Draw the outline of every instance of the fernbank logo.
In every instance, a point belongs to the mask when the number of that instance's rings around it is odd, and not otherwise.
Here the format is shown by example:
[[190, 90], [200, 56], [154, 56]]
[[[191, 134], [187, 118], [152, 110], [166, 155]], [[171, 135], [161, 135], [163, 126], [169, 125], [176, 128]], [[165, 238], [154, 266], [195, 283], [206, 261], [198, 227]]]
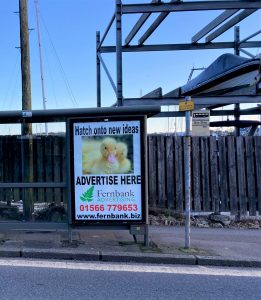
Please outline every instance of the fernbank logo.
[[93, 201], [93, 196], [94, 186], [91, 186], [87, 191], [82, 194], [82, 196], [80, 196], [80, 199], [84, 202], [89, 202]]

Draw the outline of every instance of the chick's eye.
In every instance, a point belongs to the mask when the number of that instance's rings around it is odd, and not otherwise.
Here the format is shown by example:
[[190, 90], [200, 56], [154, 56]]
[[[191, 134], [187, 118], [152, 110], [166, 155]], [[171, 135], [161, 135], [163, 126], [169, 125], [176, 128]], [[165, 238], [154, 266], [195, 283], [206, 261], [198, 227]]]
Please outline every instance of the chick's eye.
[[105, 145], [105, 150], [107, 150], [107, 147]]

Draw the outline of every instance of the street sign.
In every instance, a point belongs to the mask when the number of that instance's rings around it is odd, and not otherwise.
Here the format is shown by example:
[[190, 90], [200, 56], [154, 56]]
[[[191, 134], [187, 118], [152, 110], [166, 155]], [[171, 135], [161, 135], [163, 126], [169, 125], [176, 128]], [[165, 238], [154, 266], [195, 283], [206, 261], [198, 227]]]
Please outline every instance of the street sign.
[[122, 117], [90, 118], [69, 119], [70, 135], [70, 145], [71, 153], [70, 157], [71, 173], [71, 190], [72, 224], [142, 224], [146, 223], [146, 190], [145, 186], [146, 182], [145, 152], [145, 117], [141, 116], [126, 116]]
[[193, 111], [192, 114], [192, 136], [209, 136], [210, 134], [209, 125], [210, 115], [210, 111], [208, 110], [202, 110], [197, 111]]
[[194, 108], [194, 101], [190, 100], [188, 101], [180, 101], [179, 104], [179, 111], [192, 111]]

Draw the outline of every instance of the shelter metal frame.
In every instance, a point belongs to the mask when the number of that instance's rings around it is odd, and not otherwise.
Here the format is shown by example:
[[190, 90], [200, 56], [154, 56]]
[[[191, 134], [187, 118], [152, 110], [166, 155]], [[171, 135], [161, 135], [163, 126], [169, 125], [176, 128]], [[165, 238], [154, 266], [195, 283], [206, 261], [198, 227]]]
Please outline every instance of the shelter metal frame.
[[[261, 8], [261, 1], [244, 0], [214, 1], [203, 0], [201, 1], [171, 0], [167, 3], [164, 3], [160, 0], [152, 0], [151, 3], [141, 4], [123, 4], [121, 0], [115, 0], [115, 11], [102, 37], [99, 31], [96, 32], [96, 56], [97, 78], [97, 107], [101, 107], [101, 65], [103, 66], [116, 95], [116, 106], [158, 105], [177, 105], [183, 97], [174, 97], [170, 92], [164, 95], [159, 95], [157, 89], [141, 98], [127, 98], [123, 97], [123, 78], [122, 73], [123, 53], [130, 52], [198, 50], [229, 49], [234, 49], [234, 53], [238, 55], [242, 52], [250, 57], [254, 56], [245, 49], [261, 47], [261, 40], [249, 40], [260, 34], [261, 29], [240, 41], [239, 35], [239, 26], [235, 26], [237, 24]], [[170, 13], [190, 11], [208, 11], [210, 10], [222, 10], [224, 11], [191, 38], [191, 43], [177, 44], [152, 44], [144, 45], [144, 43]], [[231, 114], [237, 117], [246, 113], [239, 109], [239, 103], [261, 103], [261, 93], [256, 95], [201, 97], [193, 97], [196, 108], [200, 108], [207, 107], [211, 109], [220, 106], [231, 104], [236, 104], [235, 110], [219, 112], [211, 111], [211, 115], [220, 115]], [[127, 36], [124, 44], [122, 34], [122, 17], [129, 14], [141, 14], [141, 15]], [[102, 58], [104, 53], [116, 53], [116, 84], [113, 80]], [[149, 26], [136, 45], [130, 43], [153, 12], [159, 14], [154, 22]], [[104, 42], [114, 22], [116, 22], [116, 46], [103, 46]], [[212, 41], [234, 26], [235, 30], [234, 40], [229, 42], [218, 42]], [[181, 115], [180, 113], [167, 112], [154, 116], [157, 117]], [[260, 109], [256, 108], [255, 113], [260, 115]], [[199, 42], [202, 38], [206, 38], [204, 42]]]
[[[67, 188], [67, 197], [68, 217], [70, 220], [71, 208], [70, 187], [71, 183], [69, 182], [70, 166], [69, 156], [70, 150], [68, 131], [68, 118], [99, 117], [106, 117], [128, 115], [137, 116], [146, 115], [150, 117], [160, 112], [160, 106], [140, 106], [135, 108], [126, 107], [92, 108], [64, 109], [33, 110], [31, 111], [4, 111], [0, 112], [0, 124], [22, 123], [20, 124], [29, 123], [60, 122], [66, 122], [66, 138], [67, 140], [66, 145], [67, 149], [66, 154], [66, 169], [67, 179], [63, 182], [0, 182], [0, 188]], [[144, 231], [140, 233], [136, 228], [142, 226], [120, 224], [122, 225], [102, 225], [98, 226], [88, 225], [77, 225], [64, 222], [59, 223], [47, 222], [34, 222], [12, 221], [0, 221], [0, 231], [19, 230], [63, 230], [68, 231], [68, 237], [69, 241], [72, 241], [72, 229], [83, 230], [89, 229], [94, 230], [106, 229], [107, 230], [129, 230], [135, 239], [137, 234], [144, 234], [144, 244], [148, 247], [148, 226], [146, 223]], [[22, 140], [33, 138], [27, 135], [21, 138]]]

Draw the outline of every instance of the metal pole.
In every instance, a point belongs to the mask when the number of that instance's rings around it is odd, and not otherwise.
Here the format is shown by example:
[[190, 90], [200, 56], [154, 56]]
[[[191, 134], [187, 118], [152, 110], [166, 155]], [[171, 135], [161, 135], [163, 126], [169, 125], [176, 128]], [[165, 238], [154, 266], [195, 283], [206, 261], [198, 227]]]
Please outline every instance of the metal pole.
[[190, 248], [190, 214], [191, 206], [190, 208], [191, 198], [191, 158], [190, 154], [191, 150], [191, 146], [190, 127], [190, 111], [186, 111], [186, 125], [185, 146], [185, 196], [185, 248]]
[[67, 193], [67, 205], [68, 225], [68, 241], [70, 245], [72, 242], [72, 205], [71, 200], [72, 202], [71, 195], [71, 174], [70, 157], [71, 153], [70, 144], [70, 127], [68, 119], [67, 118], [66, 125], [66, 171]]
[[121, 22], [122, 14], [122, 4], [121, 0], [116, 0], [116, 13], [115, 11], [116, 17], [116, 55], [117, 75], [117, 102], [118, 106], [122, 106], [123, 104], [122, 85], [122, 20]]
[[97, 107], [101, 107], [101, 72], [100, 61], [98, 53], [99, 51], [99, 47], [98, 49], [100, 42], [100, 31], [97, 31], [96, 34], [96, 67], [97, 91]]
[[147, 152], [148, 154], [147, 147], [148, 147], [147, 142], [147, 116], [144, 116], [144, 135], [143, 139], [144, 147], [144, 152], [145, 170], [145, 198], [146, 206], [145, 204], [146, 210], [146, 221], [145, 228], [144, 243], [145, 247], [149, 247], [149, 234], [148, 230], [149, 220], [148, 218], [149, 214], [148, 195], [148, 167]]
[[[235, 26], [234, 29], [234, 44], [235, 42], [234, 54], [239, 56], [240, 54], [240, 30], [239, 26]], [[240, 120], [240, 113], [239, 115], [240, 108], [240, 104], [235, 104], [234, 108], [235, 110], [235, 120]], [[235, 136], [240, 136], [240, 129], [241, 128], [237, 127], [235, 129]]]

